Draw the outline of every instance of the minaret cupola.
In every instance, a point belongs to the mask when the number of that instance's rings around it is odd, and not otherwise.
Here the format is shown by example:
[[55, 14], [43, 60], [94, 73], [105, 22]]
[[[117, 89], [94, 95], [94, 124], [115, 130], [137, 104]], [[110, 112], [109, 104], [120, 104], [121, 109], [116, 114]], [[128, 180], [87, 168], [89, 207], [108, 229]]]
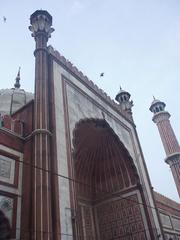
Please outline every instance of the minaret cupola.
[[124, 90], [120, 87], [120, 89], [118, 93], [115, 98], [118, 103], [119, 103], [120, 107], [124, 112], [125, 110], [128, 114], [132, 115], [132, 111], [133, 101], [131, 100], [130, 99], [131, 96], [130, 93]]
[[149, 110], [155, 114], [160, 112], [165, 111], [166, 104], [163, 102], [157, 99], [153, 96], [154, 100], [153, 98], [153, 102], [152, 102], [150, 107]]

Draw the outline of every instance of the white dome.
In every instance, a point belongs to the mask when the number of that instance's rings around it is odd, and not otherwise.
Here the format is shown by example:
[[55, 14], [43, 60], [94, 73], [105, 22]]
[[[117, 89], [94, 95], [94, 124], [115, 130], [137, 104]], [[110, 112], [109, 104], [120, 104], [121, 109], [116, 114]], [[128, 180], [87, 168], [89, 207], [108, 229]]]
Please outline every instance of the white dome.
[[17, 88], [14, 88], [10, 89], [1, 89], [0, 92], [0, 114], [3, 115], [7, 114], [11, 114], [16, 111], [35, 97], [34, 96], [32, 93], [27, 92], [26, 93], [24, 89]]

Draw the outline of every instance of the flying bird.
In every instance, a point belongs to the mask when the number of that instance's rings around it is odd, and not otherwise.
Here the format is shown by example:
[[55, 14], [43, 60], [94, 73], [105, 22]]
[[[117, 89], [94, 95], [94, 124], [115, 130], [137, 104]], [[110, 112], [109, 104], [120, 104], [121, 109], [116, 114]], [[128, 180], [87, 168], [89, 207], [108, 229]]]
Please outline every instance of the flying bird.
[[3, 20], [5, 24], [7, 19], [5, 16], [4, 17], [3, 15]]
[[103, 77], [104, 76], [104, 72], [102, 72], [101, 74], [100, 72], [100, 77]]

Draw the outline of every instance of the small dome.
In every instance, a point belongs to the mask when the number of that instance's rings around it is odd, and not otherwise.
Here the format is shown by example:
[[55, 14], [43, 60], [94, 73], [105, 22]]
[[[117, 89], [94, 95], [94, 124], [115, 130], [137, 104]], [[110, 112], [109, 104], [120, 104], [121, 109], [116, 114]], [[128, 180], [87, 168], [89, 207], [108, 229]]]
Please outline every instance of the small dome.
[[32, 93], [26, 92], [25, 91], [25, 90], [20, 88], [20, 66], [16, 77], [15, 80], [14, 88], [8, 89], [1, 89], [0, 92], [0, 114], [1, 116], [6, 114], [10, 115], [19, 109], [35, 97], [34, 96]]
[[160, 111], [164, 111], [166, 104], [163, 102], [159, 100], [154, 97], [152, 98], [154, 98], [149, 109], [150, 111], [156, 113]]
[[157, 99], [154, 98], [151, 104], [151, 106], [157, 103], [161, 103], [161, 101]]
[[122, 97], [122, 101], [128, 101], [131, 95], [130, 94], [130, 93], [124, 90], [120, 87], [120, 89], [118, 93], [115, 98], [118, 102], [121, 100]]
[[11, 114], [16, 111], [24, 105], [34, 98], [34, 96], [32, 93], [26, 92], [25, 91], [25, 90], [18, 88], [14, 88], [10, 89], [1, 89], [0, 92], [0, 114], [3, 115], [7, 114]]

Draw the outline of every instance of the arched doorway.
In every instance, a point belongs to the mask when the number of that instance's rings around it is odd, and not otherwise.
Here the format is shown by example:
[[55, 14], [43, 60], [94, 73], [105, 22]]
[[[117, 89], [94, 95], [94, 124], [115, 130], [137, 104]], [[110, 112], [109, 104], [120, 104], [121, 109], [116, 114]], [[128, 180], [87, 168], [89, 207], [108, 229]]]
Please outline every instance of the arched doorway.
[[142, 200], [141, 194], [139, 190], [139, 179], [136, 168], [129, 153], [123, 144], [106, 121], [102, 119], [85, 119], [76, 124], [73, 137], [74, 152], [73, 153], [75, 181], [76, 179], [75, 188], [76, 207], [73, 221], [74, 221], [76, 240], [93, 240], [132, 239], [143, 240], [148, 239], [147, 223], [143, 207], [140, 203]]

